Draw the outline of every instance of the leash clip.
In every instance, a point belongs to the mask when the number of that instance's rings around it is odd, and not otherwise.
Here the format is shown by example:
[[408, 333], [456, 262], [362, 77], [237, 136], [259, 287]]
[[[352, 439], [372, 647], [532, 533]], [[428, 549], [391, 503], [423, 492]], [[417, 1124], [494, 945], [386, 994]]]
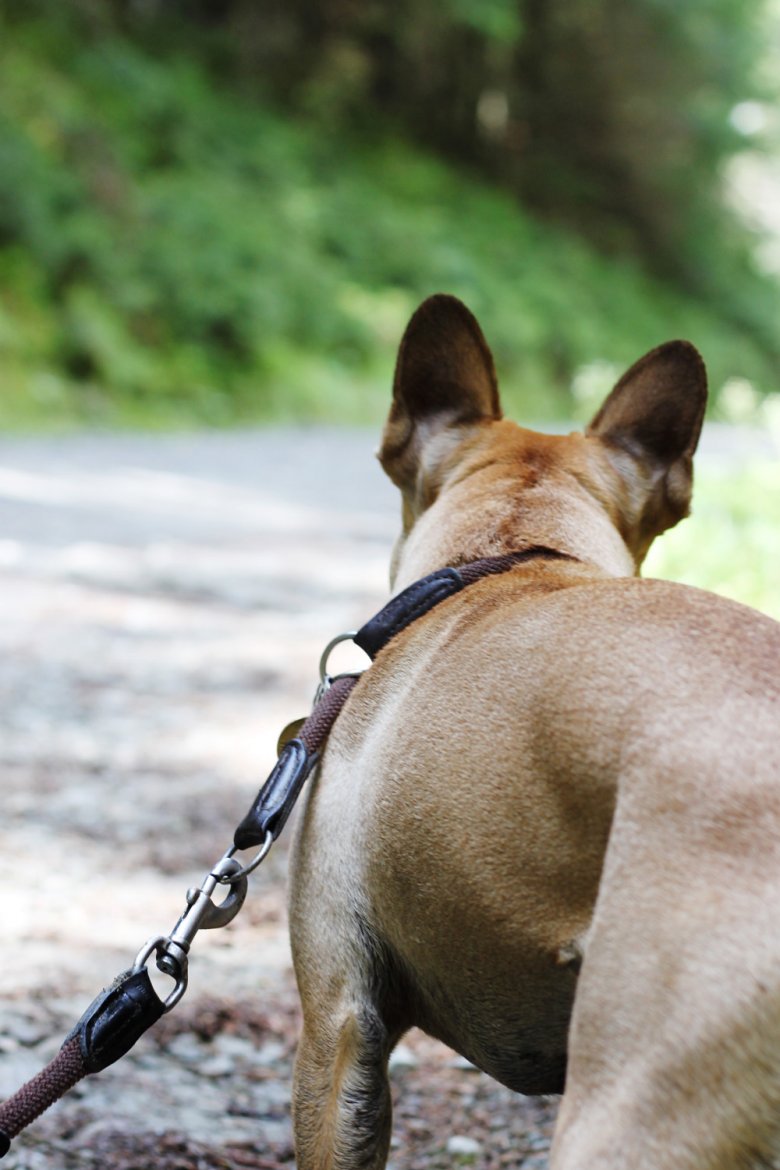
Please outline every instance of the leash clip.
[[[244, 902], [248, 889], [247, 877], [239, 862], [232, 857], [230, 850], [217, 863], [204, 879], [200, 887], [191, 887], [186, 894], [187, 905], [169, 936], [157, 936], [149, 940], [138, 954], [133, 967], [134, 973], [145, 968], [152, 954], [156, 954], [157, 968], [175, 980], [174, 988], [165, 1001], [164, 1012], [170, 1011], [185, 993], [188, 981], [188, 956], [191, 944], [199, 929], [218, 929], [228, 924], [239, 912]], [[216, 904], [211, 898], [218, 884], [228, 884], [230, 888], [222, 902]]]

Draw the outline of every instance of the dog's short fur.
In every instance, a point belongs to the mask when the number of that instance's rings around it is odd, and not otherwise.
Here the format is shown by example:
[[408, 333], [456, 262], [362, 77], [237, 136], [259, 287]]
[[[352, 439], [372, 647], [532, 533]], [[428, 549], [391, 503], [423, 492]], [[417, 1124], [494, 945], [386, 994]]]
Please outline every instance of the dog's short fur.
[[720, 1170], [780, 1164], [780, 625], [748, 609], [695, 589], [636, 577], [651, 540], [688, 513], [692, 462], [706, 402], [705, 371], [694, 347], [674, 341], [647, 354], [621, 379], [585, 433], [546, 437], [502, 420], [491, 354], [474, 318], [458, 301], [441, 295], [422, 304], [403, 338], [380, 458], [403, 497], [403, 531], [392, 562], [396, 589], [439, 567], [542, 544], [572, 555], [573, 560], [534, 559], [462, 591], [395, 638], [359, 683], [332, 734], [300, 820], [292, 867], [291, 931], [305, 1023], [296, 1066], [294, 1113], [299, 1170], [353, 1170], [385, 1166], [390, 1132], [389, 1053], [405, 1029], [418, 1024], [511, 1088], [529, 1094], [565, 1091], [550, 1164], [557, 1170]]

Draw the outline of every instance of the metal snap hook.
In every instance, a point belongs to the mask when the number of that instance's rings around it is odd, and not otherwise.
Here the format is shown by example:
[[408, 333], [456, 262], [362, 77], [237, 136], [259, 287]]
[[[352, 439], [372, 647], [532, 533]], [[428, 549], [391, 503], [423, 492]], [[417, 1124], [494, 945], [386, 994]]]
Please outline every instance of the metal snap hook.
[[248, 882], [246, 874], [238, 861], [226, 855], [214, 867], [209, 876], [217, 883], [229, 885], [228, 893], [221, 903], [215, 903], [210, 899], [214, 888], [206, 890], [206, 882], [201, 889], [187, 892], [194, 894], [195, 898], [202, 892], [207, 894], [209, 901], [199, 920], [199, 928], [204, 929], [219, 928], [228, 924], [238, 913], [242, 907], [248, 892]]

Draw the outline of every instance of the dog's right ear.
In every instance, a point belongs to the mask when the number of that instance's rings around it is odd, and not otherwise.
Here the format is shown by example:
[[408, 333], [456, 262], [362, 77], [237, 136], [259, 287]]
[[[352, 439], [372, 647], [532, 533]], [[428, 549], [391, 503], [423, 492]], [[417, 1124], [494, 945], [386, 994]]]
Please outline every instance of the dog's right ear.
[[438, 294], [424, 301], [410, 320], [400, 345], [395, 372], [392, 407], [383, 433], [379, 456], [384, 469], [399, 487], [409, 487], [415, 479], [422, 439], [450, 427], [501, 417], [498, 388], [492, 355], [476, 319], [463, 303], [453, 296]]
[[677, 340], [658, 347], [636, 362], [618, 382], [587, 429], [587, 433], [598, 437], [614, 452], [623, 454], [621, 466], [631, 482], [631, 516], [627, 517], [628, 529], [627, 538], [639, 565], [653, 538], [688, 514], [692, 487], [692, 459], [700, 435], [707, 399], [707, 380], [703, 359], [691, 343]]

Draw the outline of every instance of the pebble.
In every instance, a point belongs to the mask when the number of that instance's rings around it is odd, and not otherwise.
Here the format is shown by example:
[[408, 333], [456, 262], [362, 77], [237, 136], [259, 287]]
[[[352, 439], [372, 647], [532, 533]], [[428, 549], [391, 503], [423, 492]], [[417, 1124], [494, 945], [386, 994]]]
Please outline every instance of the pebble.
[[454, 1135], [449, 1138], [446, 1147], [447, 1153], [455, 1157], [466, 1159], [475, 1159], [482, 1151], [482, 1145], [476, 1140], [464, 1135]]
[[7, 1043], [7, 1050], [12, 1050], [15, 1046], [30, 1047], [35, 1045], [48, 1035], [51, 1026], [45, 1021], [28, 1016], [9, 1009], [0, 1013], [0, 1035]]
[[274, 1067], [283, 1063], [287, 1056], [285, 1045], [278, 1041], [274, 1040], [266, 1040], [259, 1049], [255, 1049], [251, 1056], [251, 1062], [262, 1067]]
[[230, 1075], [235, 1071], [235, 1066], [234, 1061], [227, 1056], [219, 1055], [215, 1055], [203, 1061], [197, 1066], [195, 1070], [199, 1075], [210, 1078], [218, 1078]]
[[417, 1067], [419, 1062], [413, 1051], [407, 1046], [403, 1044], [398, 1044], [389, 1057], [389, 1067], [390, 1071], [398, 1069], [412, 1069]]
[[169, 1053], [174, 1059], [190, 1064], [198, 1064], [204, 1059], [204, 1046], [194, 1035], [184, 1032], [173, 1037], [168, 1043], [167, 1048]]
[[231, 1060], [236, 1068], [252, 1062], [257, 1058], [258, 1052], [256, 1044], [244, 1037], [228, 1034], [220, 1034], [212, 1042], [214, 1054]]

